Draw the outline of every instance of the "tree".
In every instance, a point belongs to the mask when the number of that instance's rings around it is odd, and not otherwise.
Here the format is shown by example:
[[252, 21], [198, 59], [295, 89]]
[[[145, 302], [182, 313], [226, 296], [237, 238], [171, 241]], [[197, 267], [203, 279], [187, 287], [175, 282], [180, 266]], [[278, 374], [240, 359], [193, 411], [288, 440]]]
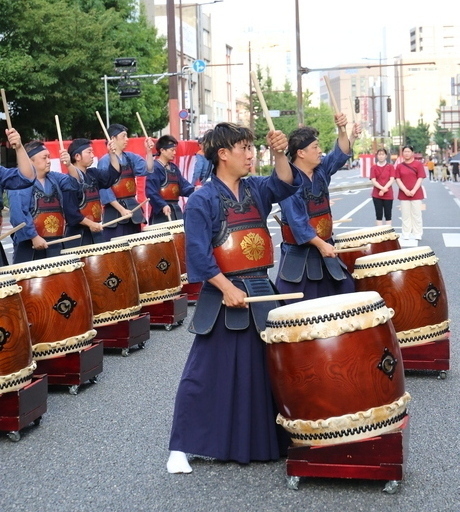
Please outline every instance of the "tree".
[[[29, 138], [55, 139], [57, 135], [53, 114], [59, 114], [64, 138], [82, 136], [92, 138], [103, 136], [94, 111], [104, 112], [104, 86], [101, 76], [113, 74], [113, 62], [116, 57], [135, 56], [143, 73], [160, 73], [166, 70], [166, 59], [163, 40], [157, 37], [156, 29], [148, 26], [145, 18], [142, 14], [135, 20], [133, 5], [129, 0], [108, 1], [96, 0], [18, 0], [14, 2], [0, 0], [0, 10], [2, 17], [0, 24], [0, 74], [1, 86], [6, 90], [13, 125], [19, 130], [25, 140]], [[167, 84], [149, 85], [145, 84], [141, 98], [121, 102], [112, 85], [109, 95], [110, 110], [113, 119], [123, 123], [131, 130], [140, 131], [134, 113], [140, 111], [146, 126], [151, 130], [159, 130], [167, 124]]]
[[429, 124], [423, 123], [423, 119], [419, 119], [417, 127], [411, 127], [408, 122], [406, 129], [406, 144], [412, 145], [414, 147], [414, 151], [423, 155], [426, 153], [426, 149], [430, 142], [430, 137]]
[[434, 123], [435, 126], [434, 137], [435, 144], [440, 148], [441, 152], [441, 160], [445, 159], [444, 158], [443, 154], [448, 147], [453, 143], [454, 135], [450, 131], [446, 129], [441, 126], [441, 107], [446, 106], [446, 101], [441, 99], [440, 103], [440, 107], [437, 111], [437, 118]]

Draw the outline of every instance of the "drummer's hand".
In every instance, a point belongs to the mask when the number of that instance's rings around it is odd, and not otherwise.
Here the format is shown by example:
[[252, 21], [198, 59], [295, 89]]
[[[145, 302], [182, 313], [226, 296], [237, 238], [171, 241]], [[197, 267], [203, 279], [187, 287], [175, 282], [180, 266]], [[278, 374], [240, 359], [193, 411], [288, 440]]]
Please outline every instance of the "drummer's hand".
[[162, 211], [164, 215], [166, 215], [168, 218], [171, 214], [171, 209], [169, 205], [165, 205], [167, 206], [164, 206]]
[[8, 140], [8, 141], [13, 148], [18, 149], [22, 146], [20, 134], [13, 128], [12, 128], [4, 130], [7, 136]]
[[279, 130], [271, 131], [267, 134], [266, 141], [273, 151], [278, 152], [283, 152], [287, 149], [288, 145], [288, 140], [286, 136], [283, 132]]
[[60, 156], [60, 160], [63, 165], [68, 166], [71, 164], [71, 159], [69, 154], [67, 150], [65, 149], [63, 149], [59, 151]]
[[323, 257], [330, 257], [334, 258], [336, 257], [336, 253], [334, 251], [334, 246], [328, 243], [323, 241], [323, 242], [325, 242], [318, 246], [318, 248], [320, 252]]
[[116, 153], [117, 147], [114, 139], [111, 139], [107, 144], [107, 148], [109, 153]]
[[120, 216], [132, 215], [132, 211], [127, 209], [123, 207], [119, 210]]
[[231, 283], [223, 292], [223, 300], [224, 304], [228, 307], [241, 308], [247, 308], [248, 304], [244, 302], [244, 298], [248, 295], [243, 291], [241, 290]]
[[31, 239], [33, 249], [38, 250], [43, 250], [49, 247], [45, 239], [38, 235]]
[[147, 151], [150, 151], [155, 148], [155, 143], [153, 139], [154, 138], [149, 137], [145, 139], [144, 144]]
[[92, 221], [88, 219], [87, 227], [89, 227], [90, 231], [93, 232], [99, 232], [103, 231], [103, 228], [101, 223], [99, 223]]

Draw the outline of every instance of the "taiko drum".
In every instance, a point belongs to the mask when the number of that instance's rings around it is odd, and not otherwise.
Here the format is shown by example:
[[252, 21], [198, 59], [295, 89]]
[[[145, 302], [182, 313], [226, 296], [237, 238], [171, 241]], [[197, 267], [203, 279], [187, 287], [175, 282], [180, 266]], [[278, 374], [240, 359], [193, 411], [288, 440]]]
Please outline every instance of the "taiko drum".
[[5, 274], [0, 276], [0, 394], [18, 390], [25, 386], [31, 381], [33, 372], [37, 364], [32, 360], [32, 347], [27, 316], [20, 293], [21, 289], [12, 275]]
[[185, 237], [184, 222], [183, 220], [176, 220], [163, 223], [150, 225], [145, 227], [143, 231], [168, 231], [172, 234], [178, 257], [182, 284], [188, 284], [186, 265]]
[[22, 288], [21, 294], [30, 326], [30, 332], [33, 349], [33, 358], [37, 360], [58, 357], [66, 353], [78, 351], [91, 344], [96, 332], [93, 328], [90, 292], [82, 269], [83, 264], [77, 256], [73, 254], [63, 256], [41, 259], [30, 262], [13, 265], [0, 269], [0, 273], [7, 272], [13, 275]]
[[279, 411], [277, 422], [287, 429], [295, 445], [317, 445], [334, 444], [372, 437], [399, 427], [406, 414], [406, 405], [410, 397], [405, 391], [404, 373], [400, 347], [391, 320], [392, 312], [377, 292], [360, 292], [304, 301], [276, 308], [269, 312], [266, 329], [260, 334], [267, 345], [268, 368], [275, 400]]
[[413, 247], [358, 258], [355, 263], [354, 277], [357, 290], [362, 291], [375, 290], [382, 296], [388, 306], [394, 309], [395, 314], [392, 320], [400, 343], [404, 346], [419, 345], [445, 338], [449, 329], [448, 308], [447, 296], [444, 281], [438, 264], [439, 260], [431, 248], [427, 246]]
[[120, 237], [112, 240], [124, 240], [129, 244], [137, 274], [141, 306], [156, 304], [179, 297], [182, 287], [178, 256], [172, 234], [168, 231], [151, 230], [147, 232]]
[[[356, 230], [339, 234], [335, 236], [335, 249], [350, 249], [350, 252], [345, 252], [340, 254], [340, 258], [346, 265], [349, 272], [353, 274], [355, 260], [360, 257], [373, 254], [400, 249], [399, 236], [391, 226], [376, 226], [372, 227]], [[367, 246], [367, 249], [358, 249], [362, 246]]]
[[93, 313], [93, 322], [95, 329], [99, 326], [108, 325], [122, 321], [137, 318], [141, 308], [139, 300], [139, 289], [136, 271], [129, 244], [125, 241], [111, 241], [107, 242], [61, 250], [62, 254], [74, 253], [79, 256], [84, 264], [84, 271], [90, 291]]

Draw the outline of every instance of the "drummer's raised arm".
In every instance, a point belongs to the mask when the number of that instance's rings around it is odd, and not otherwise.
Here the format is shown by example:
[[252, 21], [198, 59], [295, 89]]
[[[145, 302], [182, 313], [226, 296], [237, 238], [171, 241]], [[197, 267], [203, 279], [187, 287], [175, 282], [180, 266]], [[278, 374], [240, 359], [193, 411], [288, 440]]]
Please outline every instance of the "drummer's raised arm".
[[13, 128], [9, 129], [6, 129], [5, 132], [8, 138], [9, 143], [15, 148], [17, 161], [17, 166], [20, 172], [27, 178], [32, 180], [36, 178], [35, 170], [22, 144], [21, 138], [18, 132]]

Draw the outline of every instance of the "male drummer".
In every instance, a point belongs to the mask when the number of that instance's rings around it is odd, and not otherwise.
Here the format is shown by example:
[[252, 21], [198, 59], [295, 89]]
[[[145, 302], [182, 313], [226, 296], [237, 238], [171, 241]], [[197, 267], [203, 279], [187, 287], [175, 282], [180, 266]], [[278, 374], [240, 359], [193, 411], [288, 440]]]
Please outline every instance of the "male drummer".
[[92, 166], [94, 155], [90, 140], [83, 138], [77, 138], [69, 145], [68, 150], [60, 150], [60, 161], [67, 167], [69, 174], [75, 177], [81, 185], [78, 193], [69, 194], [66, 198], [71, 207], [71, 212], [67, 216], [66, 237], [80, 234], [81, 238], [68, 242], [67, 247], [73, 247], [104, 242], [102, 222], [102, 208], [100, 198], [100, 189], [109, 187], [119, 179], [121, 167], [116, 152], [116, 147], [113, 141], [109, 143], [110, 164], [107, 170], [103, 171]]
[[60, 243], [51, 244], [64, 236], [65, 220], [67, 213], [67, 203], [64, 199], [65, 193], [70, 192], [77, 193], [80, 188], [77, 180], [70, 176], [59, 172], [50, 172], [51, 164], [50, 153], [42, 141], [31, 141], [24, 146], [29, 158], [36, 170], [36, 179], [32, 186], [24, 189], [8, 191], [10, 211], [10, 221], [13, 227], [25, 222], [26, 226], [12, 235], [14, 248], [13, 263], [21, 263], [53, 256], [58, 256], [64, 245]]
[[281, 131], [270, 131], [266, 138], [274, 153], [276, 171], [268, 177], [247, 176], [251, 169], [254, 153], [252, 131], [230, 123], [221, 123], [204, 135], [203, 143], [206, 157], [213, 163], [213, 173], [210, 180], [189, 197], [185, 210], [186, 256], [189, 282], [205, 282], [189, 329], [196, 334], [178, 389], [169, 448], [171, 452], [167, 465], [169, 473], [188, 473], [192, 471], [185, 453], [245, 463], [278, 459], [280, 454], [275, 423], [275, 413], [265, 361], [265, 348], [258, 332], [265, 328], [268, 311], [278, 305], [276, 301], [253, 303], [250, 309], [244, 299], [249, 295], [264, 295], [274, 293], [266, 270], [273, 265], [273, 249], [266, 221], [274, 202], [278, 202], [295, 192], [301, 178], [284, 154], [288, 141]]
[[359, 135], [361, 130], [360, 125], [354, 124], [350, 141], [346, 131], [347, 120], [345, 114], [335, 114], [335, 122], [338, 128], [338, 139], [332, 151], [324, 157], [318, 140], [318, 130], [309, 126], [296, 129], [289, 137], [288, 154], [293, 164], [301, 171], [302, 187], [292, 196], [280, 202], [283, 240], [281, 247], [281, 256], [276, 285], [280, 293], [303, 292], [305, 296], [302, 300], [353, 292], [354, 286], [353, 280], [344, 263], [336, 256], [332, 239], [333, 227], [328, 188], [333, 174], [344, 165], [351, 155], [354, 141]]
[[[152, 151], [154, 144], [152, 138], [146, 138], [144, 142], [146, 153], [145, 159], [135, 153], [126, 151], [128, 141], [127, 128], [120, 124], [111, 124], [107, 131], [115, 148], [115, 152], [119, 160], [121, 168], [119, 180], [109, 188], [100, 190], [101, 201], [104, 206], [103, 221], [105, 223], [130, 214], [132, 209], [139, 205], [136, 196], [136, 177], [148, 175], [153, 170], [153, 156]], [[145, 222], [141, 208], [132, 213], [131, 217], [110, 225], [105, 229], [103, 235], [106, 242], [113, 238], [141, 232], [141, 224]], [[109, 154], [103, 156], [98, 163], [98, 169], [104, 171], [108, 170], [111, 159]]]
[[154, 166], [154, 172], [147, 176], [146, 185], [146, 196], [150, 199], [150, 203], [152, 210], [149, 223], [161, 223], [173, 220], [178, 220], [183, 218], [182, 210], [179, 205], [179, 197], [184, 196], [189, 197], [195, 189], [182, 175], [178, 166], [172, 162], [175, 159], [178, 142], [172, 135], [164, 135], [158, 139], [155, 145], [158, 157], [155, 161]]

